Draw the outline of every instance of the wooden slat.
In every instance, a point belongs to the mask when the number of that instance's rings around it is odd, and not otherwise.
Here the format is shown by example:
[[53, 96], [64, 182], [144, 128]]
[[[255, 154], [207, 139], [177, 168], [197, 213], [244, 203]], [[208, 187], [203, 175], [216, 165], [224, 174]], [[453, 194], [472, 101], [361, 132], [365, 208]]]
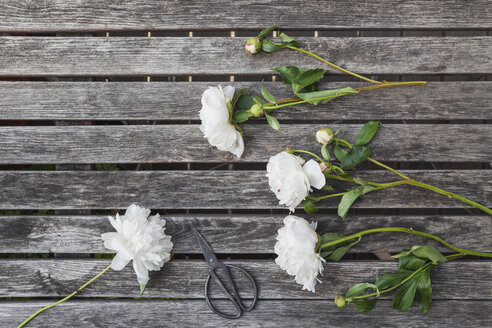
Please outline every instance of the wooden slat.
[[[247, 74], [271, 74], [271, 68], [283, 65], [293, 65], [307, 67], [321, 67], [321, 63], [310, 57], [291, 51], [283, 51], [273, 56], [250, 56], [243, 49], [246, 38], [155, 38], [133, 37], [104, 38], [84, 37], [1, 37], [0, 76], [36, 76], [45, 75], [68, 76], [148, 75]], [[381, 38], [377, 37], [341, 38], [301, 38], [300, 41], [303, 48], [313, 51], [350, 70], [366, 74], [451, 74], [492, 73], [491, 37], [441, 38], [415, 37], [402, 38], [396, 37]]]
[[[100, 234], [113, 231], [106, 216], [0, 216], [0, 252], [7, 253], [112, 253], [104, 247]], [[193, 223], [201, 232], [217, 253], [234, 254], [272, 254], [277, 230], [283, 225], [282, 221], [285, 215], [166, 215], [166, 233], [171, 235], [174, 244], [173, 253], [201, 254], [197, 244], [189, 241], [194, 240], [188, 224]], [[492, 251], [492, 229], [491, 216], [350, 216], [346, 224], [334, 215], [315, 215], [307, 216], [300, 211], [299, 215], [318, 222], [318, 233], [335, 232], [345, 235], [372, 228], [392, 226], [412, 228], [416, 230], [430, 232], [439, 236], [459, 247], [484, 251]], [[427, 239], [399, 233], [381, 233], [364, 237], [362, 242], [353, 248], [350, 252], [398, 252], [415, 244], [433, 242]], [[443, 247], [439, 244], [434, 244], [442, 251], [450, 252], [448, 248]]]
[[[280, 132], [270, 128], [264, 119], [260, 124], [243, 125], [245, 140], [245, 150], [243, 158], [239, 160], [233, 155], [210, 146], [197, 125], [143, 125], [121, 126], [62, 126], [0, 127], [0, 163], [9, 164], [20, 163], [124, 163], [187, 162], [220, 162], [224, 161], [267, 162], [269, 157], [283, 150], [288, 146], [320, 153], [320, 146], [313, 137], [319, 128], [329, 127], [334, 130], [341, 129], [340, 136], [354, 142], [362, 124], [315, 124], [281, 124]], [[413, 125], [397, 124], [384, 124], [371, 144], [372, 157], [379, 160], [393, 161], [492, 162], [492, 154], [489, 146], [492, 142], [492, 126], [464, 124], [454, 125], [420, 124]]]
[[[366, 327], [385, 327], [389, 328], [412, 327], [434, 327], [438, 328], [461, 327], [491, 327], [492, 321], [489, 311], [492, 306], [491, 301], [451, 301], [435, 300], [429, 312], [423, 316], [416, 305], [406, 313], [391, 309], [391, 301], [380, 300], [373, 311], [364, 314], [358, 313], [354, 306], [341, 309], [335, 307], [332, 300], [319, 301], [315, 300], [260, 300], [253, 311], [245, 313], [240, 319], [232, 320], [223, 319], [211, 311], [204, 300], [96, 300], [91, 302], [79, 301], [69, 301], [44, 312], [32, 321], [31, 326], [41, 325], [48, 327], [64, 326], [69, 327], [154, 327], [158, 326], [175, 327], [195, 327], [198, 321], [201, 327], [301, 327], [309, 326], [322, 327], [360, 327], [362, 321]], [[40, 308], [50, 304], [50, 301], [18, 302], [2, 302], [0, 309], [0, 323], [6, 327], [15, 327]]]
[[128, 29], [133, 30], [176, 29], [182, 30], [205, 29], [257, 29], [278, 24], [292, 29], [395, 28], [401, 29], [406, 28], [492, 28], [492, 18], [487, 0], [470, 1], [448, 0], [443, 3], [420, 0], [395, 4], [392, 0], [377, 0], [365, 1], [363, 7], [358, 0], [319, 2], [307, 2], [299, 0], [292, 0], [280, 2], [266, 1], [252, 3], [248, 0], [228, 1], [201, 1], [185, 2], [176, 0], [163, 2], [156, 0], [120, 1], [109, 4], [94, 0], [73, 1], [65, 0], [54, 0], [38, 2], [8, 0], [2, 2], [0, 13], [0, 31], [90, 31], [97, 30], [108, 31]]
[[[199, 94], [215, 83], [211, 82], [175, 83], [158, 82], [152, 83], [127, 82], [111, 83], [45, 82], [0, 82], [0, 116], [2, 120], [198, 120], [198, 112], [201, 107], [199, 100]], [[356, 120], [443, 120], [466, 120], [470, 119], [483, 120], [492, 119], [490, 108], [492, 101], [492, 82], [430, 82], [424, 87], [409, 87], [394, 89], [384, 89], [341, 98], [322, 106], [300, 105], [288, 110], [279, 110], [274, 114], [280, 119], [311, 120], [329, 120], [333, 119]], [[279, 98], [293, 95], [291, 89], [281, 83], [266, 83], [266, 87]], [[363, 83], [320, 83], [319, 89], [333, 89], [347, 86], [360, 87]], [[259, 94], [260, 83], [231, 83], [236, 89], [248, 88]]]
[[[65, 171], [0, 171], [0, 184], [2, 188], [0, 195], [0, 209], [103, 209], [126, 208], [133, 202], [152, 209], [178, 209], [182, 208], [215, 209], [227, 208], [242, 209], [255, 209], [286, 208], [279, 205], [274, 195], [269, 189], [265, 171], [97, 171], [87, 172]], [[421, 170], [419, 171], [402, 171], [404, 174], [460, 194], [489, 206], [492, 205], [492, 170]], [[400, 186], [366, 195], [353, 206], [357, 208], [463, 208], [462, 203], [430, 191], [410, 186]], [[372, 171], [356, 174], [360, 177], [377, 181], [395, 181], [399, 178], [389, 172]], [[321, 208], [336, 208], [339, 200], [329, 199], [316, 204]], [[338, 184], [332, 184], [338, 189]]]
[[[255, 279], [259, 288], [259, 299], [287, 299], [292, 298], [315, 299], [333, 299], [339, 293], [344, 291], [357, 282], [374, 281], [384, 272], [397, 271], [397, 261], [351, 261], [329, 262], [325, 264], [323, 283], [316, 286], [316, 293], [305, 291], [272, 260], [226, 261], [238, 265], [250, 272]], [[18, 259], [0, 261], [0, 297], [34, 297], [59, 296], [70, 294], [76, 286], [80, 286], [104, 269], [111, 260], [61, 260], [51, 259], [35, 260]], [[434, 269], [433, 274], [433, 298], [438, 299], [492, 299], [492, 290], [481, 286], [490, 286], [492, 282], [492, 261], [461, 261], [447, 263]], [[203, 298], [203, 288], [208, 271], [208, 266], [204, 260], [174, 260], [166, 264], [161, 271], [150, 273], [150, 279], [143, 297], [188, 298]], [[78, 296], [83, 298], [90, 297], [138, 297], [140, 292], [133, 267], [129, 265], [119, 272], [112, 270]], [[238, 289], [244, 291], [246, 297], [251, 295], [247, 288], [247, 281], [238, 280]], [[220, 291], [213, 289], [214, 296], [220, 297]], [[390, 298], [390, 294], [384, 294], [382, 298]]]

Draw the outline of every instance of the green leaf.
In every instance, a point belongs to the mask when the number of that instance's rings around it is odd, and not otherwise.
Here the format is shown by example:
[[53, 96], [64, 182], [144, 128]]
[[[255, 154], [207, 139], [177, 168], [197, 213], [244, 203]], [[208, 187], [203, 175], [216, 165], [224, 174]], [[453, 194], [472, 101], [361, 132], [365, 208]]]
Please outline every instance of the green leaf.
[[253, 96], [253, 99], [254, 103], [262, 105], [266, 103], [266, 101], [261, 98], [257, 96]]
[[263, 38], [269, 34], [271, 32], [275, 30], [278, 30], [278, 28], [277, 26], [273, 26], [264, 29], [258, 34], [257, 38], [259, 39]]
[[378, 286], [374, 285], [376, 284], [366, 283], [359, 283], [354, 285], [346, 292], [345, 297], [347, 298], [349, 297], [362, 295], [365, 291], [366, 289], [371, 288], [376, 291], [378, 291]]
[[410, 250], [406, 250], [400, 253], [393, 256], [393, 258], [399, 258], [403, 256], [408, 256], [410, 253], [418, 257], [431, 260], [433, 264], [437, 264], [439, 262], [445, 263], [448, 260], [433, 246], [429, 244], [423, 246], [413, 246]]
[[235, 111], [233, 114], [232, 122], [235, 123], [241, 123], [247, 121], [250, 117], [254, 116], [247, 110], [238, 110], [240, 111]]
[[339, 204], [338, 209], [338, 214], [344, 221], [346, 217], [348, 212], [348, 211], [357, 198], [367, 193], [376, 189], [375, 187], [371, 186], [360, 186], [355, 189], [351, 190], [344, 194]]
[[273, 42], [269, 39], [264, 39], [262, 42], [262, 50], [265, 52], [269, 53], [273, 53], [284, 48], [288, 46], [288, 44], [275, 43]]
[[336, 157], [338, 161], [343, 162], [343, 160], [347, 154], [349, 152], [340, 146], [338, 140], [335, 145], [334, 150], [335, 157]]
[[255, 104], [254, 97], [256, 96], [250, 95], [241, 95], [238, 99], [236, 103], [236, 106], [241, 110], [248, 110]]
[[334, 250], [329, 254], [322, 256], [327, 260], [338, 261], [355, 245], [360, 241], [360, 237], [358, 239], [350, 243], [346, 244], [347, 243], [342, 243], [338, 245], [339, 247]]
[[[311, 103], [316, 105], [320, 103], [325, 103], [341, 96], [349, 94], [358, 93], [355, 89], [348, 87], [345, 88], [317, 91], [306, 93], [295, 93], [298, 97]], [[326, 99], [319, 99], [324, 98]]]
[[280, 74], [284, 83], [284, 84], [291, 85], [293, 80], [299, 75], [302, 74], [305, 70], [295, 66], [281, 66], [279, 67], [274, 68], [271, 70], [275, 71]]
[[416, 256], [412, 254], [408, 254], [410, 255], [400, 257], [399, 260], [399, 268], [401, 268], [409, 270], [415, 270], [419, 268], [425, 264], [427, 260]]
[[321, 69], [317, 68], [319, 69], [313, 69], [307, 70], [302, 73], [294, 78], [292, 82], [292, 85], [294, 93], [296, 94], [304, 88], [310, 85], [315, 83], [323, 77], [326, 71], [325, 69]]
[[146, 287], [146, 284], [140, 284], [140, 295], [141, 297]]
[[297, 41], [291, 37], [286, 34], [282, 32], [279, 34], [279, 38], [282, 42], [286, 43], [290, 43], [288, 44], [297, 47], [298, 45]]
[[272, 103], [276, 103], [276, 98], [264, 87], [264, 83], [262, 79], [261, 86], [261, 92], [263, 96], [268, 102]]
[[366, 313], [372, 310], [375, 306], [377, 302], [377, 299], [370, 299], [366, 300], [362, 299], [356, 299], [358, 300], [354, 300], [353, 302], [357, 309], [360, 313]]
[[340, 167], [344, 170], [350, 169], [356, 166], [365, 160], [370, 156], [370, 150], [368, 147], [359, 145], [354, 145], [352, 148], [346, 155], [341, 162], [341, 163]]
[[325, 159], [329, 162], [331, 157], [329, 152], [327, 148], [328, 144], [323, 144], [321, 149], [321, 153], [324, 159]]
[[408, 270], [401, 268], [396, 271], [397, 272], [391, 273], [383, 273], [378, 279], [375, 284], [378, 286], [380, 290], [386, 289], [395, 286], [405, 279], [414, 272], [412, 271], [414, 270]]
[[[321, 244], [323, 244], [343, 238], [343, 236], [339, 234], [335, 233], [325, 233], [319, 237], [321, 241]], [[338, 245], [335, 245], [335, 247], [338, 247]]]
[[357, 137], [356, 141], [356, 145], [364, 145], [368, 143], [369, 143], [376, 133], [379, 125], [380, 125], [380, 121], [370, 121], [364, 125], [360, 131]]
[[268, 113], [264, 113], [265, 116], [269, 125], [275, 130], [279, 130], [280, 129], [280, 125], [278, 121], [275, 117], [272, 116], [267, 114]]
[[239, 99], [241, 96], [252, 92], [250, 91], [252, 90], [245, 88], [238, 90], [234, 95], [232, 102], [232, 107], [235, 108], [236, 108], [237, 103]]
[[313, 204], [313, 202], [307, 199], [306, 199], [302, 201], [302, 205], [304, 209], [305, 212], [309, 214], [312, 213], [314, 213], [318, 211], [317, 207]]
[[406, 311], [412, 306], [415, 295], [417, 289], [417, 285], [416, 281], [415, 276], [411, 278], [400, 287], [394, 296], [393, 301], [393, 308], [402, 311]]
[[418, 274], [417, 281], [417, 289], [415, 297], [416, 301], [418, 302], [419, 308], [424, 315], [429, 309], [431, 305], [432, 301], [432, 290], [430, 277], [430, 273], [431, 267], [429, 267]]
[[329, 191], [334, 191], [334, 188], [333, 187], [329, 185], [326, 185], [322, 187], [322, 190]]

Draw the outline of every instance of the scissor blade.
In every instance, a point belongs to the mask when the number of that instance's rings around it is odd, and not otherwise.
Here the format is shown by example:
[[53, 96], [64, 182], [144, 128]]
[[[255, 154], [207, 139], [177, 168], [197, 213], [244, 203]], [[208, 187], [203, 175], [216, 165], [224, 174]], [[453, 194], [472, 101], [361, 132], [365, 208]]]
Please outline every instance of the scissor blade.
[[206, 261], [212, 269], [217, 267], [219, 264], [219, 262], [217, 258], [213, 252], [211, 248], [206, 242], [204, 239], [196, 229], [194, 226], [191, 226], [192, 231], [196, 239], [198, 244], [201, 249], [203, 254]]

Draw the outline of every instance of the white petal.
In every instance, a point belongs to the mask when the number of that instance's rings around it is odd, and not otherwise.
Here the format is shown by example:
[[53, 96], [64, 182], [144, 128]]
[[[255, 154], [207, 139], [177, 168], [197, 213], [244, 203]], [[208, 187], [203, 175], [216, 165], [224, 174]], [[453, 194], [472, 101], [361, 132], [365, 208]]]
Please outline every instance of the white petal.
[[235, 155], [236, 155], [237, 158], [240, 158], [242, 156], [244, 149], [244, 142], [242, 137], [239, 131], [235, 130], [237, 141], [235, 147], [230, 150], [231, 153]]
[[303, 169], [303, 170], [309, 181], [310, 185], [318, 189], [321, 189], [326, 183], [326, 179], [320, 168], [319, 164], [315, 161], [314, 160], [310, 160], [304, 164]]
[[124, 256], [120, 253], [117, 253], [113, 260], [111, 264], [111, 268], [114, 270], [119, 271], [123, 269], [131, 260], [131, 258], [128, 258]]
[[229, 85], [225, 87], [224, 86], [223, 91], [227, 98], [226, 100], [231, 102], [234, 96], [235, 87], [229, 86]]
[[149, 280], [148, 270], [143, 263], [139, 256], [138, 256], [134, 258], [133, 263], [133, 267], [136, 273], [137, 277], [137, 279], [140, 285], [146, 285]]

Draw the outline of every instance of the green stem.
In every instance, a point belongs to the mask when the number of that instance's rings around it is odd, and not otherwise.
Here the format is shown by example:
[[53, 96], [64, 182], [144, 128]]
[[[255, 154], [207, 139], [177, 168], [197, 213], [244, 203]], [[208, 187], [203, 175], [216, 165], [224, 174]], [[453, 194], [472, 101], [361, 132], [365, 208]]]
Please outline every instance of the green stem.
[[[460, 201], [466, 204], [471, 205], [483, 211], [488, 214], [492, 215], [492, 209], [487, 208], [483, 205], [457, 194], [439, 188], [423, 182], [417, 181], [386, 165], [369, 157], [367, 159], [375, 164], [392, 172], [405, 179], [405, 180], [393, 183], [392, 186], [397, 185], [406, 184], [424, 188]], [[347, 148], [352, 149], [352, 144], [346, 140], [338, 138], [332, 139], [341, 143], [347, 147]], [[383, 186], [389, 184], [380, 184], [372, 182], [367, 183], [376, 187]], [[325, 174], [326, 177], [337, 178], [333, 175]], [[338, 179], [341, 180], [353, 182], [353, 180], [349, 179]]]
[[354, 89], [360, 92], [363, 91], [367, 91], [376, 89], [392, 87], [405, 86], [421, 86], [426, 84], [426, 81], [418, 81], [398, 82], [389, 82], [384, 81], [377, 84], [358, 88]]
[[[418, 269], [413, 272], [413, 273], [396, 285], [389, 288], [381, 291], [363, 295], [350, 297], [345, 299], [346, 301], [350, 302], [356, 299], [361, 299], [370, 297], [374, 297], [379, 295], [393, 290], [397, 288], [405, 283], [420, 272], [432, 265], [432, 262], [429, 262], [424, 265]], [[459, 254], [454, 254], [446, 256], [445, 256], [448, 260], [452, 260], [463, 256], [465, 254], [457, 253]]]
[[24, 327], [25, 325], [39, 314], [44, 311], [61, 303], [69, 299], [75, 295], [82, 290], [101, 276], [111, 268], [111, 265], [107, 267], [102, 271], [78, 289], [71, 294], [64, 298], [52, 304], [42, 308], [37, 311], [28, 318], [17, 327], [18, 328]]
[[447, 242], [441, 238], [437, 236], [427, 233], [418, 231], [411, 228], [397, 227], [384, 227], [382, 228], [378, 228], [365, 230], [333, 241], [322, 244], [320, 248], [321, 249], [335, 245], [343, 242], [352, 240], [368, 234], [374, 233], [385, 232], [400, 232], [420, 236], [432, 239], [457, 252], [462, 254], [469, 255], [487, 257], [492, 257], [492, 253], [479, 252], [456, 247]]
[[321, 162], [323, 163], [326, 162], [317, 155], [311, 152], [303, 150], [299, 150], [295, 149], [292, 151], [299, 153], [305, 153], [310, 155], [314, 157], [320, 161]]
[[353, 76], [365, 81], [376, 84], [379, 84], [380, 82], [365, 77], [355, 73], [351, 72], [336, 65], [311, 52], [292, 46], [288, 46], [286, 47], [292, 50], [298, 51], [313, 57], [330, 66], [345, 73]]

